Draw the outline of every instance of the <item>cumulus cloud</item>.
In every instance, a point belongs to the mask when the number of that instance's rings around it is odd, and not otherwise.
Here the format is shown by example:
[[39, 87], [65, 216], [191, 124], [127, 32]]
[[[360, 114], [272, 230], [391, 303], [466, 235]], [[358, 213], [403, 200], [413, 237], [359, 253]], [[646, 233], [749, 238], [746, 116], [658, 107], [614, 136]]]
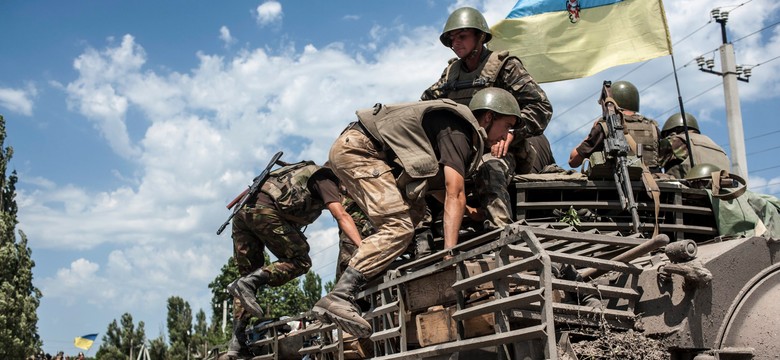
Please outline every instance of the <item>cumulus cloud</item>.
[[[107, 191], [96, 191], [88, 187], [37, 181], [40, 186], [19, 194], [21, 226], [40, 249], [92, 249], [115, 244], [117, 249], [102, 260], [77, 261], [47, 280], [43, 287], [51, 298], [66, 299], [77, 284], [63, 280], [76, 275], [91, 275], [103, 289], [99, 299], [115, 299], [123, 304], [164, 302], [168, 294], [179, 294], [189, 299], [203, 299], [204, 308], [208, 306], [206, 286], [232, 251], [228, 234], [216, 238], [214, 232], [228, 214], [223, 206], [243, 189], [274, 152], [284, 149], [286, 161], [312, 159], [321, 163], [336, 136], [354, 117], [354, 111], [381, 102], [417, 101], [421, 91], [437, 80], [452, 53], [437, 41], [443, 23], [420, 27], [371, 27], [370, 45], [352, 49], [339, 42], [322, 46], [283, 44], [282, 49], [250, 48], [229, 56], [199, 52], [195, 68], [164, 71], [146, 66], [146, 50], [129, 34], [118, 44], [110, 43], [101, 49], [87, 49], [73, 62], [78, 76], [64, 87], [71, 108], [91, 121], [115, 153], [131, 160], [137, 167], [130, 181]], [[625, 78], [635, 83], [642, 91], [642, 113], [660, 118], [677, 103], [672, 79], [659, 80], [672, 72], [668, 57], [650, 61], [637, 72], [631, 64], [584, 79], [562, 83], [542, 84], [554, 104], [556, 116], [547, 131], [559, 160], [585, 135], [587, 128], [572, 133], [572, 129], [589, 124], [598, 112], [597, 93], [603, 80]], [[330, 275], [338, 251], [335, 224], [326, 213], [306, 231], [312, 244], [313, 268]], [[688, 2], [668, 2], [673, 41], [678, 41], [707, 22], [706, 14], [700, 18]], [[675, 48], [678, 66], [719, 44], [719, 30], [713, 27], [695, 34]], [[761, 60], [760, 54], [777, 54], [778, 33], [763, 33], [759, 41], [738, 41], [739, 57]], [[689, 66], [680, 70], [684, 98], [692, 97], [718, 80]], [[744, 98], [777, 96], [777, 86], [777, 77], [764, 76], [742, 89]], [[690, 111], [700, 115], [705, 108], [723, 109], [722, 92], [712, 91], [692, 100]], [[272, 0], [257, 7], [257, 21], [263, 24], [281, 20], [281, 4]], [[753, 24], [743, 24], [734, 13], [733, 31], [746, 35], [767, 23], [770, 15], [751, 13]], [[493, 23], [508, 10], [505, 2], [467, 2], [483, 9]], [[143, 137], [132, 142], [126, 127], [130, 110], [142, 117]], [[753, 71], [777, 72], [778, 62], [764, 65]], [[750, 3], [773, 9], [773, 1], [755, 1]], [[224, 26], [221, 40], [232, 39]], [[144, 300], [145, 295], [161, 300]]]
[[28, 116], [31, 116], [33, 112], [33, 99], [37, 94], [37, 89], [31, 85], [26, 89], [0, 88], [0, 107], [3, 107], [13, 112]]
[[227, 26], [222, 26], [220, 29], [220, 34], [219, 39], [223, 42], [225, 47], [228, 48], [237, 41], [233, 38], [229, 29]]
[[281, 3], [271, 0], [272, 1], [267, 1], [260, 5], [256, 9], [256, 20], [258, 24], [264, 26], [275, 23], [281, 21], [283, 15]]

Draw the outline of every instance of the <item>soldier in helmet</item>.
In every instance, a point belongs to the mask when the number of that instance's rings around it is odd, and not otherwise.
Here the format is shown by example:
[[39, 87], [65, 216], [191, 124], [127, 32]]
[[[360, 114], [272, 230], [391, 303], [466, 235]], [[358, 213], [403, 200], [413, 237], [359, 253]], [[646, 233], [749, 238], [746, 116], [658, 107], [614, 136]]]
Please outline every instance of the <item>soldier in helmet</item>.
[[[297, 163], [289, 164], [271, 172], [256, 197], [239, 210], [233, 218], [232, 231], [234, 254], [240, 277], [228, 285], [227, 290], [234, 298], [234, 324], [233, 333], [226, 355], [228, 359], [252, 358], [247, 346], [245, 329], [251, 316], [262, 317], [263, 311], [256, 298], [257, 291], [263, 286], [280, 286], [297, 277], [306, 273], [310, 268], [309, 246], [301, 229], [316, 220], [324, 209], [328, 209], [337, 222], [341, 231], [356, 244], [360, 244], [360, 235], [352, 218], [342, 205], [338, 179], [330, 168], [317, 165], [310, 161], [304, 161]], [[265, 266], [264, 247], [274, 254], [278, 260]]]
[[527, 138], [532, 136], [541, 135], [551, 119], [552, 107], [545, 92], [534, 80], [517, 57], [511, 56], [506, 52], [493, 52], [486, 47], [492, 36], [486, 20], [478, 10], [467, 6], [454, 10], [449, 17], [439, 38], [442, 44], [451, 49], [457, 57], [451, 60], [438, 81], [422, 93], [421, 100], [448, 98], [467, 105], [478, 90], [489, 87], [498, 87], [510, 92], [520, 109], [519, 120], [505, 141], [501, 141], [487, 154], [476, 178], [477, 191], [482, 208], [487, 210], [487, 227], [502, 227], [513, 222], [509, 193], [507, 187], [514, 173], [524, 174], [531, 172], [535, 155], [533, 147], [528, 143]]
[[355, 294], [368, 280], [380, 274], [400, 255], [404, 252], [414, 236], [415, 226], [423, 219], [426, 194], [431, 194], [444, 203], [444, 239], [445, 249], [456, 246], [466, 201], [464, 179], [474, 172], [484, 151], [507, 137], [509, 130], [514, 127], [520, 116], [520, 110], [511, 94], [499, 88], [488, 88], [476, 93], [468, 107], [448, 100], [438, 100], [390, 105], [376, 104], [374, 108], [357, 111], [358, 121], [350, 125], [332, 145], [329, 155], [333, 170], [376, 229], [376, 233], [364, 239], [332, 291], [317, 302], [312, 310], [321, 321], [336, 324], [342, 329], [358, 337], [369, 337], [372, 332], [370, 324], [363, 318], [354, 300]]
[[[660, 132], [656, 121], [639, 113], [640, 103], [638, 90], [633, 84], [627, 81], [618, 81], [611, 85], [613, 99], [617, 104], [623, 116], [626, 131], [635, 144], [631, 146], [638, 150], [633, 154], [641, 156], [642, 162], [651, 172], [656, 173], [660, 172], [659, 155], [659, 148]], [[607, 134], [606, 123], [600, 117], [594, 124], [589, 134], [570, 154], [568, 163], [572, 167], [577, 167], [581, 165], [585, 158], [589, 158], [595, 151], [604, 151], [604, 140]]]
[[[660, 162], [666, 173], [680, 179], [685, 178], [691, 167], [686, 139], [685, 128], [682, 117], [679, 112], [668, 118], [664, 125], [661, 133], [663, 138], [660, 144]], [[700, 133], [699, 124], [693, 115], [686, 113], [686, 119], [691, 151], [693, 155], [694, 164], [709, 163], [721, 169], [730, 169], [730, 162], [724, 150], [708, 137]]]

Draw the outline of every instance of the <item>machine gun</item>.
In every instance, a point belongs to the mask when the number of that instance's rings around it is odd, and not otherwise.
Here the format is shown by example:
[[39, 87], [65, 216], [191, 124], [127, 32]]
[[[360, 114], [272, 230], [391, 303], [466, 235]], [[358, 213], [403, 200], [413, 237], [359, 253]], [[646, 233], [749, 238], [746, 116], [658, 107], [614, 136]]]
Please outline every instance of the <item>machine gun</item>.
[[488, 79], [481, 77], [476, 78], [478, 79], [470, 80], [466, 80], [448, 81], [433, 89], [433, 91], [441, 91], [445, 94], [454, 91], [470, 88], [483, 88], [488, 86]]
[[633, 195], [633, 191], [628, 169], [628, 163], [627, 156], [630, 150], [630, 147], [624, 133], [622, 114], [618, 114], [616, 101], [611, 97], [611, 81], [604, 81], [601, 96], [599, 102], [601, 104], [603, 113], [602, 119], [606, 124], [607, 131], [604, 142], [604, 150], [606, 154], [614, 159], [615, 163], [613, 174], [621, 204], [622, 210], [627, 210], [631, 212], [634, 233], [639, 233], [639, 222], [638, 207]]
[[229, 209], [234, 208], [232, 212], [227, 219], [219, 228], [216, 233], [220, 235], [237, 212], [246, 204], [248, 200], [255, 197], [255, 196], [260, 190], [267, 179], [273, 166], [279, 162], [283, 152], [279, 151], [274, 155], [269, 163], [265, 168], [258, 176], [254, 178], [252, 184], [242, 193], [232, 201], [227, 207]]

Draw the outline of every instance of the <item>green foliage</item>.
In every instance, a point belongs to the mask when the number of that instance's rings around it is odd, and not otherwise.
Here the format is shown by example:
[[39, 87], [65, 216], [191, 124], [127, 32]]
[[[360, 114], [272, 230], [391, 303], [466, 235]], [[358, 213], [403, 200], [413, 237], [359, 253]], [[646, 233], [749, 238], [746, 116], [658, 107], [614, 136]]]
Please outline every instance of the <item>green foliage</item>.
[[183, 359], [187, 358], [188, 349], [191, 344], [192, 332], [192, 311], [188, 302], [177, 296], [169, 297], [167, 308], [168, 312], [167, 321], [167, 326], [169, 334], [170, 348], [168, 352], [168, 357], [172, 359]]
[[580, 221], [579, 216], [576, 210], [571, 206], [570, 207], [566, 213], [564, 213], [562, 217], [557, 221], [571, 225], [576, 227], [580, 225]]
[[201, 308], [196, 315], [195, 325], [194, 330], [192, 337], [192, 348], [193, 353], [199, 353], [202, 355], [206, 354], [209, 346], [208, 339], [208, 325], [206, 321], [206, 314]]
[[161, 334], [158, 338], [152, 339], [148, 341], [148, 347], [149, 355], [152, 360], [163, 360], [167, 359], [167, 353], [168, 347], [165, 340], [164, 336]]
[[334, 280], [329, 280], [324, 286], [324, 288], [326, 293], [330, 293], [333, 289], [335, 286], [335, 284]]
[[140, 321], [137, 328], [134, 326], [132, 315], [128, 313], [124, 313], [120, 319], [121, 325], [114, 319], [108, 326], [106, 333], [103, 335], [101, 344], [96, 354], [96, 358], [101, 359], [131, 359], [130, 354], [133, 354], [132, 359], [136, 358], [140, 345], [144, 343], [145, 339], [144, 322]]
[[32, 269], [35, 265], [31, 257], [31, 250], [28, 246], [28, 241], [24, 233], [20, 230], [18, 243], [15, 234], [15, 228], [17, 224], [17, 205], [15, 201], [15, 185], [18, 179], [15, 171], [6, 179], [8, 162], [12, 157], [14, 150], [10, 147], [3, 148], [6, 136], [5, 121], [0, 114], [0, 304], [0, 359], [21, 359], [38, 351], [42, 345], [37, 330], [37, 310], [42, 294], [32, 283], [33, 276]]
[[309, 271], [305, 276], [302, 284], [304, 296], [304, 308], [311, 309], [316, 302], [321, 298], [322, 294], [322, 281], [319, 275], [311, 271]]

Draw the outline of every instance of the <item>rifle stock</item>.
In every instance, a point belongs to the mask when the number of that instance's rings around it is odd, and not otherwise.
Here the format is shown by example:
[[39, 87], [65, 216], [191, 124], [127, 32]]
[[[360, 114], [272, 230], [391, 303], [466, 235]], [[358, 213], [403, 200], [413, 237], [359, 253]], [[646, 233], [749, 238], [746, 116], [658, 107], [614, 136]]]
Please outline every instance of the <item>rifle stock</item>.
[[639, 224], [638, 207], [633, 195], [633, 191], [630, 177], [629, 177], [627, 156], [629, 152], [630, 147], [624, 133], [622, 114], [618, 114], [617, 109], [617, 105], [611, 95], [611, 81], [604, 81], [601, 96], [599, 103], [601, 104], [603, 113], [602, 118], [605, 122], [607, 126], [607, 134], [605, 134], [604, 147], [606, 153], [616, 160], [613, 174], [621, 204], [622, 210], [627, 210], [631, 213], [633, 233], [639, 233]]
[[283, 152], [279, 151], [274, 155], [269, 163], [262, 172], [258, 176], [254, 178], [252, 184], [248, 186], [248, 188], [227, 205], [228, 209], [233, 208], [233, 212], [229, 216], [225, 222], [220, 226], [216, 233], [220, 235], [238, 211], [246, 204], [248, 200], [255, 196], [267, 179], [272, 167], [277, 163], [283, 154]]

